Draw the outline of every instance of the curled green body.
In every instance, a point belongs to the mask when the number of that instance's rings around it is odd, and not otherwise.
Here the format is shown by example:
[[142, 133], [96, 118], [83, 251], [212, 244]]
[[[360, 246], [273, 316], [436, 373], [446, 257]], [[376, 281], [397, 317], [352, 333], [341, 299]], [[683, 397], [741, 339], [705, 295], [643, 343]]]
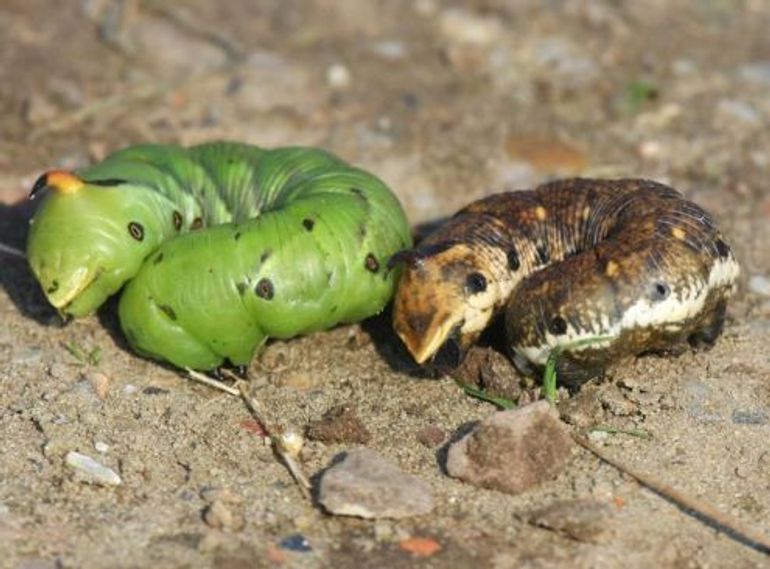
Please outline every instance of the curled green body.
[[392, 296], [397, 275], [386, 269], [388, 257], [411, 244], [408, 223], [398, 200], [379, 179], [320, 150], [304, 148], [263, 149], [235, 143], [212, 143], [190, 148], [156, 145], [129, 147], [78, 173], [82, 186], [70, 191], [51, 191], [33, 221], [28, 244], [29, 261], [51, 303], [64, 313], [79, 317], [90, 313], [125, 284], [119, 307], [120, 323], [132, 347], [140, 353], [184, 367], [212, 369], [227, 360], [236, 365], [246, 364], [268, 337], [285, 338], [368, 317], [380, 311]]

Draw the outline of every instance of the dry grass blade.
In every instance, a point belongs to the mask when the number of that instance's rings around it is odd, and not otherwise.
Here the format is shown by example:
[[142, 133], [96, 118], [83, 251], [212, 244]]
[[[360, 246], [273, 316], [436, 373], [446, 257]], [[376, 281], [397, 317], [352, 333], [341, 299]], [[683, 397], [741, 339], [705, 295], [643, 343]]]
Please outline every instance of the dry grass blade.
[[240, 396], [240, 391], [233, 387], [229, 386], [206, 375], [186, 367], [185, 370], [189, 378], [203, 384], [225, 392], [234, 396]]

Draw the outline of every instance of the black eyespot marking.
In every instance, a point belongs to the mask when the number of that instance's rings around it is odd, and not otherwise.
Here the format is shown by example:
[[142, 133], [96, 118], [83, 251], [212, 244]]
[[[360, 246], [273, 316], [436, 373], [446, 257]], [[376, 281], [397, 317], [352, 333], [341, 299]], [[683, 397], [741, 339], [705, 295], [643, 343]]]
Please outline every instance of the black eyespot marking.
[[351, 192], [356, 194], [358, 195], [362, 195], [363, 193], [361, 189], [357, 187], [351, 187], [350, 190]]
[[718, 254], [720, 258], [724, 259], [728, 257], [730, 253], [730, 249], [728, 245], [721, 239], [717, 239], [715, 243], [716, 248]]
[[561, 335], [567, 333], [567, 324], [564, 318], [556, 315], [549, 323], [548, 328], [551, 333], [555, 335]]
[[547, 245], [542, 243], [539, 243], [536, 248], [538, 259], [539, 264], [544, 265], [550, 262], [550, 256]]
[[274, 289], [273, 284], [268, 278], [264, 278], [259, 281], [255, 287], [255, 292], [257, 296], [266, 300], [271, 300], [274, 295]]
[[520, 267], [520, 261], [518, 253], [516, 249], [512, 247], [512, 248], [508, 250], [507, 255], [507, 259], [509, 270], [514, 271], [518, 270]]
[[179, 231], [181, 228], [183, 223], [183, 219], [181, 214], [180, 212], [175, 210], [173, 213], [172, 217], [173, 223], [175, 230]]
[[665, 300], [669, 296], [671, 291], [669, 285], [663, 282], [656, 282], [653, 288], [652, 296], [652, 300], [659, 301]]
[[201, 217], [197, 217], [195, 218], [194, 218], [190, 226], [190, 230], [192, 231], [200, 229], [203, 227], [203, 221]]
[[57, 280], [53, 280], [50, 285], [46, 290], [47, 294], [51, 294], [57, 291], [59, 287], [59, 283]]
[[469, 274], [466, 278], [465, 287], [466, 291], [470, 294], [477, 294], [483, 292], [487, 289], [487, 281], [486, 277], [482, 274], [478, 272], [474, 272]]
[[268, 249], [264, 251], [260, 257], [260, 262], [263, 263], [270, 257], [272, 253], [272, 249]]
[[377, 273], [379, 269], [380, 265], [373, 253], [368, 253], [365, 259], [365, 268], [369, 271], [373, 273]]
[[158, 308], [168, 316], [171, 320], [176, 321], [177, 319], [175, 312], [170, 306], [166, 305], [159, 305]]
[[303, 219], [302, 223], [304, 227], [307, 231], [312, 231], [314, 226], [315, 222], [313, 219], [309, 218], [304, 218], [306, 219]]
[[144, 230], [142, 225], [137, 222], [132, 221], [128, 225], [128, 230], [132, 238], [138, 241], [142, 241], [144, 237]]
[[155, 258], [153, 262], [154, 265], [156, 265], [163, 261], [164, 256], [163, 252], [160, 252]]
[[234, 235], [234, 240], [237, 241], [241, 238], [242, 235], [241, 232], [236, 232]]

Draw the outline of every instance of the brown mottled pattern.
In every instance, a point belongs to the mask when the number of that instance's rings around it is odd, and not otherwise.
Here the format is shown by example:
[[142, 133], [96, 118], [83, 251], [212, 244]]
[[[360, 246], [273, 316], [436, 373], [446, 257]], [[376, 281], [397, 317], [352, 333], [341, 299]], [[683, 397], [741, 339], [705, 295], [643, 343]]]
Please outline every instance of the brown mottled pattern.
[[[432, 326], [448, 320], [470, 300], [462, 288], [465, 277], [474, 270], [497, 282], [508, 281], [507, 296], [495, 300], [494, 312], [506, 307], [507, 336], [514, 351], [519, 348], [543, 346], [555, 337], [602, 335], [624, 323], [619, 340], [607, 348], [566, 351], [563, 368], [591, 375], [608, 362], [624, 355], [664, 349], [696, 334], [712, 342], [721, 327], [726, 299], [734, 285], [733, 280], [707, 292], [703, 308], [683, 321], [666, 322], [665, 329], [625, 328], [624, 314], [641, 299], [653, 303], [672, 297], [684, 303], [709, 286], [709, 276], [717, 259], [735, 260], [710, 215], [669, 187], [652, 181], [632, 179], [608, 180], [572, 179], [548, 183], [533, 190], [496, 194], [468, 205], [413, 250], [395, 299], [394, 325], [413, 353]], [[454, 338], [464, 349], [477, 338], [479, 331], [463, 334], [459, 320]], [[504, 258], [515, 259], [511, 266], [502, 266]]]

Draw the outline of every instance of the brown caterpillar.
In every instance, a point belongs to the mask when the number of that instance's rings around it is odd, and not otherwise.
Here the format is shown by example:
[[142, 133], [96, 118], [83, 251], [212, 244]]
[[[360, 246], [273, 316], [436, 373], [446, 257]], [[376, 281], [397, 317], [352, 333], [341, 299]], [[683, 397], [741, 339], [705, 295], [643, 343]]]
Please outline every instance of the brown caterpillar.
[[685, 342], [711, 345], [722, 330], [727, 300], [735, 288], [740, 265], [709, 214], [668, 186], [642, 179], [597, 180], [571, 179], [545, 184], [533, 190], [496, 194], [470, 204], [416, 247], [398, 254], [390, 261], [406, 265], [394, 301], [394, 327], [417, 362], [439, 361], [444, 368], [458, 366], [467, 350], [496, 315], [504, 311], [508, 347], [516, 366], [526, 371], [544, 365], [552, 349], [562, 349], [558, 370], [562, 379], [583, 380], [602, 373], [608, 364], [624, 357], [650, 352], [676, 351]]

